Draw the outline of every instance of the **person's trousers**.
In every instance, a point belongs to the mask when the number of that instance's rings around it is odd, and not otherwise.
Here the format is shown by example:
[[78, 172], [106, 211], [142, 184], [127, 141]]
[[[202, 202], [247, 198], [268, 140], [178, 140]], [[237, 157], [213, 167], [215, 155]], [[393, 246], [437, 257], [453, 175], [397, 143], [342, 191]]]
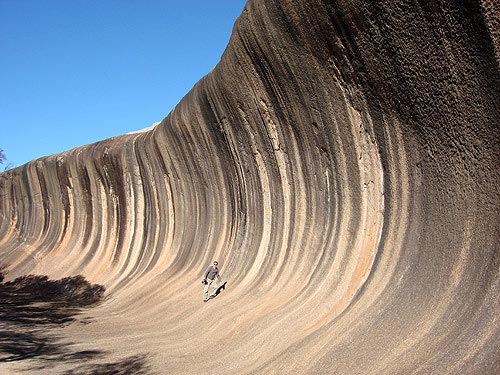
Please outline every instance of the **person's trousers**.
[[207, 280], [208, 283], [204, 286], [204, 300], [210, 299], [208, 294], [210, 286], [211, 288], [212, 286], [213, 290], [210, 296], [213, 296], [215, 293], [218, 287], [217, 283], [216, 283], [215, 279], [213, 280]]

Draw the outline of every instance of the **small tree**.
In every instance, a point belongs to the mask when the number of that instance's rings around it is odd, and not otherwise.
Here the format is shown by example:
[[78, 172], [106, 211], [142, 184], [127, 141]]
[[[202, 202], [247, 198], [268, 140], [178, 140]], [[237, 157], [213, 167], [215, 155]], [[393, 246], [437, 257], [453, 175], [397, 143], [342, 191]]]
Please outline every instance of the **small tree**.
[[[5, 152], [4, 153], [3, 149], [0, 149], [0, 165], [4, 164], [4, 163], [7, 159]], [[12, 163], [8, 163], [4, 166], [3, 171], [5, 171], [13, 167]], [[1, 173], [1, 169], [0, 171]]]

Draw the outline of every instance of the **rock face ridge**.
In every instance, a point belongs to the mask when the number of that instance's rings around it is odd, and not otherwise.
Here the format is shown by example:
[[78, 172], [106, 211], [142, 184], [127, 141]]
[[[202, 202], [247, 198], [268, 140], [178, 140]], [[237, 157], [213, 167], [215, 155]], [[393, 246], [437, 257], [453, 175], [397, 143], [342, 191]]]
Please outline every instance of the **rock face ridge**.
[[[492, 374], [500, 372], [500, 226], [500, 147], [499, 10], [495, 2], [347, 1], [310, 0], [300, 1], [250, 0], [236, 23], [231, 40], [218, 65], [194, 87], [161, 123], [149, 131], [125, 135], [34, 161], [0, 175], [0, 262], [9, 265], [11, 278], [33, 272], [56, 278], [79, 274], [109, 289], [110, 298], [91, 313], [96, 320], [84, 328], [70, 325], [64, 332], [70, 337], [77, 337], [82, 350], [96, 346], [114, 349], [117, 357], [143, 353], [152, 367], [161, 373], [198, 374], [215, 367], [218, 374]], [[200, 279], [212, 259], [218, 259], [230, 287], [216, 299], [202, 305]]]

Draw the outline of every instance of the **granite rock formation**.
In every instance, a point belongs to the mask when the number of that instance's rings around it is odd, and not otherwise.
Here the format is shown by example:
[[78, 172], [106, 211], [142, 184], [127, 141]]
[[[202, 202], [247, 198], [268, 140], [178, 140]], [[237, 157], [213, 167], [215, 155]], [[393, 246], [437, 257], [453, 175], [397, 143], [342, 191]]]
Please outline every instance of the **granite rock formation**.
[[[500, 104], [500, 9], [496, 1], [438, 1], [250, 0], [236, 23], [231, 39], [218, 65], [193, 88], [160, 124], [146, 131], [121, 136], [34, 161], [0, 175], [0, 262], [9, 266], [11, 278], [33, 273], [59, 278], [80, 274], [106, 287], [109, 298], [91, 311], [92, 324], [66, 326], [60, 333], [81, 350], [103, 350], [114, 353], [108, 364], [118, 358], [139, 358], [159, 374], [500, 374]], [[216, 258], [229, 287], [215, 299], [203, 305], [200, 282], [205, 268]]]

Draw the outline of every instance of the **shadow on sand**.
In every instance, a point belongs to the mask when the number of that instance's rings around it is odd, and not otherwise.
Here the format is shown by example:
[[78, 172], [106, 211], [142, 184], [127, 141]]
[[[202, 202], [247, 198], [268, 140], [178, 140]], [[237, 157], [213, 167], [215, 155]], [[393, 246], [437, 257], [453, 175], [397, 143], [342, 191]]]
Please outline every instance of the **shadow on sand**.
[[[86, 365], [77, 367], [63, 375], [82, 375], [86, 374], [101, 375], [146, 374], [147, 368], [145, 361], [146, 356], [132, 356], [117, 362], [88, 365], [89, 361], [102, 361], [107, 352], [98, 350], [72, 351], [72, 343], [63, 342], [63, 337], [59, 337], [51, 333], [51, 329], [63, 327], [76, 321], [78, 316], [83, 310], [95, 306], [103, 300], [105, 289], [102, 285], [92, 285], [81, 276], [69, 277], [53, 281], [44, 276], [24, 276], [3, 284], [4, 277], [0, 267], [0, 363], [30, 360], [34, 360], [25, 363], [29, 366], [28, 371], [48, 369], [62, 362], [79, 364], [86, 363]], [[83, 324], [88, 324], [88, 321], [79, 321]]]
[[127, 375], [131, 374], [136, 375], [145, 375], [150, 373], [147, 365], [146, 364], [146, 356], [138, 355], [140, 356], [131, 356], [123, 359], [123, 360], [115, 362], [91, 365], [89, 366], [85, 365], [64, 373], [63, 375]]
[[216, 298], [221, 292], [223, 290], [225, 290], [227, 283], [228, 282], [224, 282], [222, 285], [217, 288], [215, 292], [211, 295], [210, 299]]

